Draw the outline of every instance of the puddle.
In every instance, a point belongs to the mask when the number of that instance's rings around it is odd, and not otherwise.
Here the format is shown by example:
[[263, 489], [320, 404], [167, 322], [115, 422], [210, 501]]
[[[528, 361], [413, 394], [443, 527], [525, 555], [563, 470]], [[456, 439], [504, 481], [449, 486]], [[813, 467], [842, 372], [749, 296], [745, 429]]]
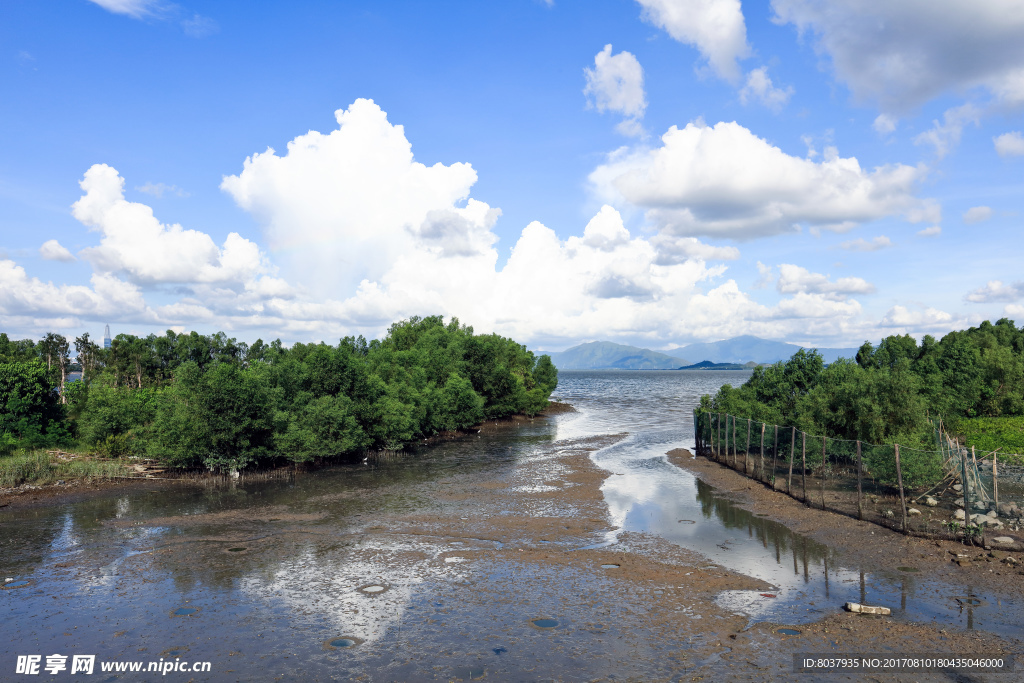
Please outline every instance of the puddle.
[[353, 636], [344, 636], [331, 639], [324, 642], [324, 647], [328, 649], [347, 649], [358, 645], [362, 643], [362, 639], [357, 638]]
[[615, 569], [620, 567], [620, 565], [616, 564], [602, 564], [601, 567], [603, 569]]
[[800, 635], [801, 631], [794, 629], [784, 628], [776, 629], [776, 633], [782, 635], [787, 636]]
[[170, 613], [172, 617], [177, 616], [190, 616], [199, 612], [199, 608], [185, 607], [176, 609]]
[[559, 622], [557, 620], [548, 618], [540, 618], [540, 619], [531, 620], [531, 624], [538, 628], [543, 629], [553, 629], [559, 626]]
[[372, 584], [363, 586], [358, 589], [361, 592], [372, 595], [377, 595], [382, 593], [388, 590], [387, 586], [376, 584]]
[[32, 583], [28, 580], [16, 580], [14, 581], [5, 582], [2, 587], [4, 589], [14, 589], [18, 588], [25, 587]]
[[228, 552], [235, 553], [239, 553], [247, 551], [247, 547], [233, 547], [231, 548], [227, 548], [226, 551]]

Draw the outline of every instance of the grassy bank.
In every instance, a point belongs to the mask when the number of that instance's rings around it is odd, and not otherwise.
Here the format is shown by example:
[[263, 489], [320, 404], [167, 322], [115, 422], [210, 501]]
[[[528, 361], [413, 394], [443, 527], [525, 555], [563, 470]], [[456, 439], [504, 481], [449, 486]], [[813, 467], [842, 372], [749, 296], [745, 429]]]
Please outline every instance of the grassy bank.
[[1014, 416], [1010, 417], [996, 417], [962, 418], [950, 420], [945, 424], [948, 433], [960, 435], [966, 445], [975, 447], [978, 451], [994, 451], [998, 449], [998, 457], [1001, 462], [1010, 462], [1016, 464], [1024, 464], [1024, 416]]
[[0, 488], [10, 488], [26, 483], [39, 485], [51, 483], [61, 480], [67, 481], [81, 479], [105, 479], [130, 476], [134, 473], [127, 465], [120, 461], [100, 460], [76, 454], [55, 455], [45, 451], [37, 450], [0, 457]]

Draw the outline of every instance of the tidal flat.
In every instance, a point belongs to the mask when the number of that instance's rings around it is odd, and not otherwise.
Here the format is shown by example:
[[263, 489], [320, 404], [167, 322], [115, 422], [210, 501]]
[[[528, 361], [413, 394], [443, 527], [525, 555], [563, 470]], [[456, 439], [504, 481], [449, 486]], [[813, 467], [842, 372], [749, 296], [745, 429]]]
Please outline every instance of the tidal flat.
[[[5, 613], [3, 677], [13, 677], [18, 654], [95, 654], [98, 661], [157, 661], [162, 657], [212, 662], [209, 674], [168, 674], [180, 680], [335, 680], [397, 681], [466, 680], [791, 680], [793, 653], [995, 654], [1021, 652], [1021, 577], [997, 562], [964, 571], [945, 560], [952, 545], [912, 539], [758, 493], [749, 480], [689, 455], [686, 416], [700, 395], [736, 373], [635, 373], [563, 373], [558, 394], [578, 411], [485, 427], [481, 432], [385, 461], [330, 468], [285, 479], [204, 485], [189, 483], [105, 491], [83, 500], [0, 512], [0, 568], [17, 586], [0, 591]], [[869, 618], [842, 612], [846, 599], [890, 606], [892, 618]], [[863, 675], [802, 674], [808, 680], [861, 680]], [[100, 674], [96, 680], [148, 680], [144, 674]], [[944, 674], [913, 674], [913, 680], [949, 680]], [[994, 675], [972, 675], [971, 680], [1005, 680]], [[880, 681], [907, 677], [875, 674]]]

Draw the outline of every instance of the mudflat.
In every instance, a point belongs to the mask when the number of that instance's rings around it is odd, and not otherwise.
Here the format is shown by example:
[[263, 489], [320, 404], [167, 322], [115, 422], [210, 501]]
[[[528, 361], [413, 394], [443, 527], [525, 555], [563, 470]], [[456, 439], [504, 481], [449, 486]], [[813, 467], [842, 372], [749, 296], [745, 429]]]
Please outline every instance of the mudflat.
[[[161, 507], [98, 519], [97, 534], [132, 541], [139, 550], [126, 554], [105, 546], [32, 563], [32, 586], [4, 591], [19, 638], [4, 644], [8, 661], [25, 649], [96, 653], [99, 659], [148, 660], [167, 655], [214, 663], [208, 680], [268, 680], [273, 679], [398, 681], [457, 680], [793, 680], [793, 654], [832, 652], [992, 655], [1022, 652], [1019, 638], [897, 618], [844, 613], [841, 602], [814, 606], [821, 618], [797, 624], [752, 621], [715, 600], [723, 590], [755, 591], [772, 601], [772, 587], [650, 533], [620, 532], [608, 546], [614, 527], [602, 486], [614, 475], [594, 465], [591, 455], [627, 437], [608, 435], [541, 442], [528, 453], [498, 466], [442, 469], [412, 485], [400, 479], [345, 487], [311, 485], [304, 496], [290, 498], [273, 488], [234, 491], [246, 504]], [[907, 537], [809, 508], [679, 449], [668, 458], [750, 509], [789, 525], [856, 562], [886, 569], [905, 562], [939, 580], [956, 581], [969, 571], [975, 584], [1018, 594], [1024, 578], [997, 561], [964, 568], [949, 563], [952, 546]], [[871, 674], [873, 680], [949, 680], [944, 674]], [[863, 680], [863, 674], [800, 674], [800, 680]], [[972, 675], [970, 680], [1005, 680], [1005, 675]]]

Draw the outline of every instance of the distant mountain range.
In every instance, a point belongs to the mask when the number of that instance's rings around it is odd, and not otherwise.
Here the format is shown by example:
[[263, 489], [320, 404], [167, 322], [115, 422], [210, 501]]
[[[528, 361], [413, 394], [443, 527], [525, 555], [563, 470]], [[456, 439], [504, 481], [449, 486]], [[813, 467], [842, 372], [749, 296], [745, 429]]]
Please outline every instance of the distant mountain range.
[[[801, 348], [808, 348], [793, 344], [762, 339], [754, 336], [746, 335], [717, 342], [692, 344], [671, 351], [663, 352], [609, 342], [588, 342], [560, 352], [548, 352], [556, 367], [565, 370], [608, 369], [678, 369], [686, 366], [690, 369], [697, 369], [705, 361], [714, 364], [735, 364], [742, 365], [752, 362], [757, 364], [770, 363], [788, 359]], [[857, 348], [817, 348], [827, 364], [841, 357], [854, 358]]]
[[[681, 358], [708, 360], [717, 363], [746, 363], [750, 361], [760, 364], [777, 362], [781, 360], [787, 360], [801, 348], [812, 348], [789, 343], [767, 340], [749, 335], [745, 335], [717, 342], [692, 344], [664, 353]], [[858, 348], [816, 348], [826, 363], [831, 363], [841, 357], [855, 358]]]
[[569, 370], [602, 369], [676, 369], [689, 363], [676, 356], [637, 347], [607, 342], [588, 342], [560, 352], [548, 353], [557, 369]]

